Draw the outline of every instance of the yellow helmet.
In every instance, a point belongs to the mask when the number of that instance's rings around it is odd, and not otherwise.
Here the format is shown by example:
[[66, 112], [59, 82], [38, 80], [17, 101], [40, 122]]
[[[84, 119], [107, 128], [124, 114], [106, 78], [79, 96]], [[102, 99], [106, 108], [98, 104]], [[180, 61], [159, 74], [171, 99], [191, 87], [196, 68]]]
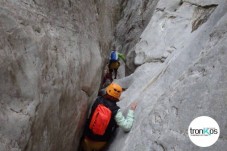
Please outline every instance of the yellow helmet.
[[120, 97], [122, 92], [122, 87], [119, 85], [115, 83], [111, 83], [106, 89], [106, 93], [110, 96], [114, 97], [115, 99], [119, 100]]

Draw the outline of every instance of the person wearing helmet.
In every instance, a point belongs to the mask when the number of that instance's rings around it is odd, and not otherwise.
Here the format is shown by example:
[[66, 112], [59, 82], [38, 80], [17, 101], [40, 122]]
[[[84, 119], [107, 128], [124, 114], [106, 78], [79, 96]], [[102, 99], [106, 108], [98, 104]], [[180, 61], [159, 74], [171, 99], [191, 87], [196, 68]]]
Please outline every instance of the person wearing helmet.
[[125, 56], [117, 51], [115, 48], [114, 46], [114, 49], [111, 51], [109, 61], [108, 67], [109, 69], [109, 73], [111, 73], [111, 76], [114, 71], [114, 79], [118, 78], [117, 77], [117, 73], [118, 69], [120, 66], [120, 61], [118, 60], [122, 59], [125, 63], [126, 61]]
[[92, 150], [98, 151], [102, 150], [107, 144], [110, 140], [111, 138], [114, 134], [118, 126], [122, 128], [125, 132], [129, 132], [131, 129], [133, 124], [134, 118], [134, 111], [137, 105], [134, 101], [130, 106], [130, 108], [126, 117], [125, 118], [116, 103], [118, 102], [122, 92], [123, 91], [121, 86], [115, 83], [111, 83], [106, 89], [106, 94], [103, 96], [99, 96], [96, 100], [92, 106], [91, 111], [91, 113], [87, 122], [85, 126], [85, 130], [83, 139], [82, 143], [82, 147], [84, 151], [94, 151]]

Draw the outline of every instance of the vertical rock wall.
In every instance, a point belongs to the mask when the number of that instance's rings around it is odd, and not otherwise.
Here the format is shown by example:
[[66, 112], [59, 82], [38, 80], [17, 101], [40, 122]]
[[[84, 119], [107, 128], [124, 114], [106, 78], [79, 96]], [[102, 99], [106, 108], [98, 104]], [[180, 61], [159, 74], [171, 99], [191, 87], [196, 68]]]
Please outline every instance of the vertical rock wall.
[[107, 49], [112, 39], [112, 32], [114, 28], [113, 20], [116, 17], [112, 14], [119, 2], [84, 0], [75, 1], [71, 0], [1, 0], [0, 5], [0, 108], [0, 151], [67, 151], [76, 150], [82, 131], [87, 109], [91, 101], [96, 96], [101, 78], [103, 62], [103, 58], [107, 53]]
[[[227, 106], [226, 99], [227, 89], [227, 80], [226, 76], [227, 72], [227, 56], [226, 52], [227, 42], [227, 37], [226, 33], [227, 29], [227, 1], [199, 0], [160, 0], [157, 5], [150, 21], [140, 37], [140, 41], [130, 51], [134, 51], [135, 55], [132, 62], [138, 66], [132, 75], [116, 81], [128, 88], [123, 94], [121, 99], [120, 106], [124, 109], [134, 100], [138, 100], [138, 107], [135, 114], [135, 122], [130, 133], [126, 134], [120, 130], [109, 150], [113, 151], [117, 150], [126, 151], [198, 151], [225, 151], [227, 144], [226, 129], [227, 123], [225, 118], [227, 114], [226, 110]], [[221, 133], [218, 141], [210, 147], [204, 148], [194, 145], [190, 140], [187, 133], [188, 127], [191, 121], [198, 116], [209, 116], [215, 119], [219, 125]]]
[[[96, 96], [101, 78], [103, 64], [108, 52], [107, 51], [112, 41], [121, 50], [127, 55], [127, 73], [134, 73], [129, 76], [117, 81], [129, 89], [122, 94], [120, 105], [124, 109], [131, 101], [138, 100], [139, 104], [136, 113], [136, 121], [131, 132], [127, 135], [120, 130], [109, 150], [133, 150], [137, 151], [146, 150], [170, 151], [187, 150], [225, 151], [226, 145], [226, 122], [225, 118], [226, 112], [226, 64], [226, 15], [227, 5], [226, 1], [202, 0], [121, 0], [117, 1], [107, 0], [11, 0], [1, 0], [0, 5], [0, 115], [0, 151], [72, 151], [77, 149], [88, 107], [90, 103]], [[218, 122], [221, 129], [221, 134], [217, 143], [209, 148], [199, 148], [192, 144], [187, 135], [187, 128], [192, 119], [202, 115], [207, 115], [212, 117]]]
[[133, 72], [137, 66], [134, 62], [135, 55], [135, 51], [133, 51], [133, 49], [136, 44], [139, 40], [141, 34], [149, 22], [152, 15], [156, 7], [158, 0], [123, 0], [120, 6], [121, 6], [121, 14], [120, 19], [116, 27], [115, 33], [114, 35], [115, 37], [114, 42], [117, 47], [118, 50], [122, 52], [127, 55], [126, 75], [128, 75]]

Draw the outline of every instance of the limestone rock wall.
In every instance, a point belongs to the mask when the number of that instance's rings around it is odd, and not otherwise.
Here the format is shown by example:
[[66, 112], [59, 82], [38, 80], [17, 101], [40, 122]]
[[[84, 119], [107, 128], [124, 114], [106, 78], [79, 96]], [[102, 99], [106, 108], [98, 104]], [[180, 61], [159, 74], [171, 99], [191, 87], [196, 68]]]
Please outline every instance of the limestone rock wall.
[[135, 55], [135, 51], [133, 51], [133, 49], [137, 42], [139, 41], [141, 33], [142, 33], [149, 22], [152, 15], [156, 7], [158, 0], [123, 0], [120, 6], [121, 6], [121, 12], [120, 19], [116, 27], [116, 29], [114, 35], [114, 44], [118, 47], [116, 48], [127, 56], [126, 72], [126, 76], [133, 72], [137, 66], [134, 62]]
[[[227, 2], [220, 0], [121, 0], [114, 1], [109, 0], [1, 0], [0, 4], [0, 124], [0, 151], [73, 151], [77, 149], [89, 105], [96, 96], [101, 79], [102, 70], [111, 44], [116, 45], [118, 49], [127, 55], [127, 66], [126, 73], [131, 75], [116, 81], [126, 88], [119, 103], [123, 110], [134, 100], [138, 101], [134, 126], [131, 132], [126, 134], [120, 130], [117, 135], [109, 150], [133, 151], [179, 151], [183, 150], [194, 151], [225, 151], [227, 146], [226, 129], [227, 125], [225, 117], [227, 108], [226, 99], [226, 75], [227, 57], [226, 53], [227, 35], [226, 17]], [[216, 144], [209, 148], [199, 148], [192, 144], [187, 135], [187, 129], [192, 119], [202, 115], [211, 116], [217, 121], [221, 129], [221, 135]]]
[[[127, 108], [130, 102], [138, 100], [138, 107], [135, 114], [135, 122], [130, 133], [126, 134], [119, 130], [118, 134], [109, 149], [112, 151], [116, 150], [127, 151], [131, 150], [138, 151], [203, 151], [225, 151], [227, 146], [226, 131], [227, 122], [225, 118], [227, 114], [226, 109], [227, 80], [226, 75], [227, 56], [226, 51], [227, 44], [226, 40], [227, 22], [226, 16], [227, 6], [227, 1], [212, 1], [176, 0], [170, 1], [164, 0], [160, 0], [157, 5], [150, 21], [140, 37], [140, 41], [129, 51], [134, 51], [135, 55], [133, 62], [138, 66], [133, 74], [117, 81], [128, 89], [123, 93], [120, 104], [123, 109]], [[209, 116], [215, 119], [218, 123], [221, 131], [219, 140], [213, 146], [206, 148], [197, 147], [190, 141], [187, 132], [188, 127], [191, 121], [198, 116]]]
[[76, 150], [82, 132], [87, 110], [91, 101], [96, 96], [101, 78], [103, 62], [103, 56], [106, 56], [111, 41], [113, 37], [114, 21], [116, 17], [113, 14], [118, 3], [117, 1], [108, 1], [80, 0], [76, 1], [70, 0], [1, 0], [0, 5], [0, 108], [0, 151], [64, 151]]

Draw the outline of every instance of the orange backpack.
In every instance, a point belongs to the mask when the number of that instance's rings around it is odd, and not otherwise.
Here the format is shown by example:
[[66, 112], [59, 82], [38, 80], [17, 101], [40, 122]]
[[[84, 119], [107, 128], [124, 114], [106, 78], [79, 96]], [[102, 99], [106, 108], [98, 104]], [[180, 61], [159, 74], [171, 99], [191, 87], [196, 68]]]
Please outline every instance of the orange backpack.
[[89, 127], [94, 134], [99, 135], [104, 135], [105, 132], [107, 128], [111, 118], [112, 114], [111, 110], [102, 104], [99, 104], [96, 108], [93, 114], [90, 122]]

